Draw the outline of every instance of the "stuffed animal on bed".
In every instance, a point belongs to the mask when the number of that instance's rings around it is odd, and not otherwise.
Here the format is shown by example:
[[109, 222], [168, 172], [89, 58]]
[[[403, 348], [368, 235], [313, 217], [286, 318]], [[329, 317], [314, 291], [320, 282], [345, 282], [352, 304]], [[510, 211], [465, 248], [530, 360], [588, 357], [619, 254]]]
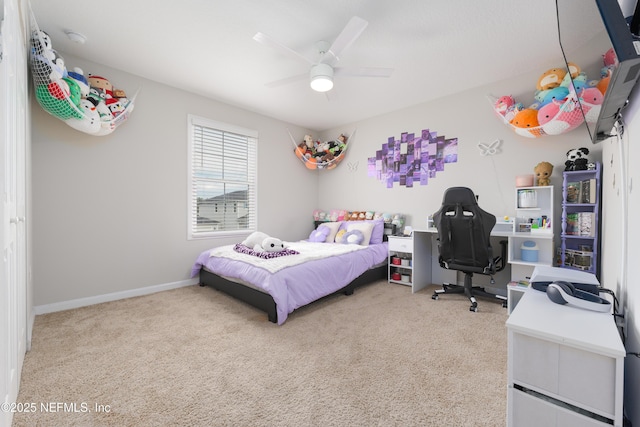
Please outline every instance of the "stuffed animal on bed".
[[[271, 237], [267, 237], [269, 238], [264, 239], [260, 248], [263, 252], [279, 252], [285, 250], [286, 246], [284, 242], [277, 238]], [[257, 250], [255, 246], [253, 251], [260, 252], [260, 250]]]
[[286, 249], [286, 244], [279, 239], [270, 236], [262, 232], [256, 231], [249, 235], [242, 243], [243, 245], [248, 247], [252, 249], [256, 252], [278, 252]]

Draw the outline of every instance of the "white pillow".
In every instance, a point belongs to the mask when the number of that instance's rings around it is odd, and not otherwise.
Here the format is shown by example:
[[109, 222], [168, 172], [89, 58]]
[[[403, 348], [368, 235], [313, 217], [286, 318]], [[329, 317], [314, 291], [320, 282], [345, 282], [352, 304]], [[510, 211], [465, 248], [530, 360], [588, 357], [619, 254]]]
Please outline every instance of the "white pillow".
[[333, 243], [335, 238], [335, 236], [342, 223], [341, 221], [337, 222], [324, 222], [320, 225], [323, 225], [329, 228], [330, 232], [327, 237], [325, 241], [325, 243]]
[[352, 221], [347, 224], [347, 232], [354, 230], [358, 230], [363, 233], [364, 239], [361, 245], [363, 246], [367, 246], [369, 245], [373, 229], [375, 224], [371, 222], [356, 221]]

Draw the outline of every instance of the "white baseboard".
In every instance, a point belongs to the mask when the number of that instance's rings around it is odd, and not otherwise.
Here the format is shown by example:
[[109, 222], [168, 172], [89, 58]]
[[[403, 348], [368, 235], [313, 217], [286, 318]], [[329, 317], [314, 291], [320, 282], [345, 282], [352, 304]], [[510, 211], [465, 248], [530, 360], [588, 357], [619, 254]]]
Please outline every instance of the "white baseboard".
[[35, 315], [38, 315], [78, 308], [92, 305], [155, 293], [187, 286], [195, 285], [199, 282], [198, 277], [188, 280], [157, 285], [117, 292], [89, 297], [36, 306], [34, 308]]

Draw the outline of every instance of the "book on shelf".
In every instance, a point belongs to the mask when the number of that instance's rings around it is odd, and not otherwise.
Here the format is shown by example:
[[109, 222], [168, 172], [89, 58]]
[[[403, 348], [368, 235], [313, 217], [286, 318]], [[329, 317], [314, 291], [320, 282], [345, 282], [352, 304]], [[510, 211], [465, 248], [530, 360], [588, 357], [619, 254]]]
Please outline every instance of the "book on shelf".
[[592, 212], [579, 212], [578, 215], [578, 235], [582, 236], [595, 237], [595, 214]]
[[573, 254], [573, 261], [571, 266], [583, 270], [589, 270], [592, 268], [592, 264], [593, 254], [586, 252], [575, 251]]
[[592, 212], [578, 212], [574, 213], [569, 213], [566, 215], [565, 234], [570, 235], [589, 237], [595, 237], [595, 230], [596, 226], [595, 221], [595, 214]]
[[593, 252], [587, 251], [583, 251], [572, 249], [566, 249], [564, 253], [564, 267], [571, 267], [586, 271], [592, 270], [593, 265]]
[[565, 232], [566, 235], [579, 235], [579, 213], [569, 213], [566, 215]]
[[580, 186], [579, 199], [578, 203], [588, 203], [586, 204], [596, 203], [597, 199], [596, 198], [596, 191], [597, 187], [595, 178], [590, 178], [592, 179], [587, 179], [580, 182]]
[[581, 192], [581, 182], [579, 181], [577, 182], [571, 182], [567, 183], [566, 192], [566, 203], [579, 203]]

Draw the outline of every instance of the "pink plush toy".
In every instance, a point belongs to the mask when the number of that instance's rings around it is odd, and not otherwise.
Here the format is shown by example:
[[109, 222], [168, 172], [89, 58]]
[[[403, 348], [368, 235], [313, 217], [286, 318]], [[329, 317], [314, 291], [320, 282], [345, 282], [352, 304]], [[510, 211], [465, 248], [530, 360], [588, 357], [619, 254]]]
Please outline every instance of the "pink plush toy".
[[552, 102], [558, 106], [558, 113], [554, 116], [552, 120], [548, 122], [542, 127], [545, 133], [549, 135], [557, 135], [565, 133], [574, 129], [584, 122], [583, 112], [580, 109], [577, 98], [572, 94], [568, 98], [562, 101], [554, 101]]
[[515, 101], [513, 97], [509, 95], [510, 96], [503, 96], [498, 99], [494, 105], [494, 108], [497, 113], [503, 116], [505, 116], [509, 108], [515, 104]]
[[541, 107], [538, 111], [537, 119], [538, 118], [539, 125], [544, 127], [549, 122], [556, 117], [560, 110], [560, 106], [561, 104], [555, 101], [553, 101]]
[[609, 67], [613, 66], [614, 67], [618, 65], [618, 62], [617, 57], [613, 48], [610, 48], [603, 56], [603, 60], [605, 67]]
[[599, 116], [604, 96], [601, 92], [597, 87], [589, 87], [582, 90], [580, 98], [587, 123], [595, 123]]

